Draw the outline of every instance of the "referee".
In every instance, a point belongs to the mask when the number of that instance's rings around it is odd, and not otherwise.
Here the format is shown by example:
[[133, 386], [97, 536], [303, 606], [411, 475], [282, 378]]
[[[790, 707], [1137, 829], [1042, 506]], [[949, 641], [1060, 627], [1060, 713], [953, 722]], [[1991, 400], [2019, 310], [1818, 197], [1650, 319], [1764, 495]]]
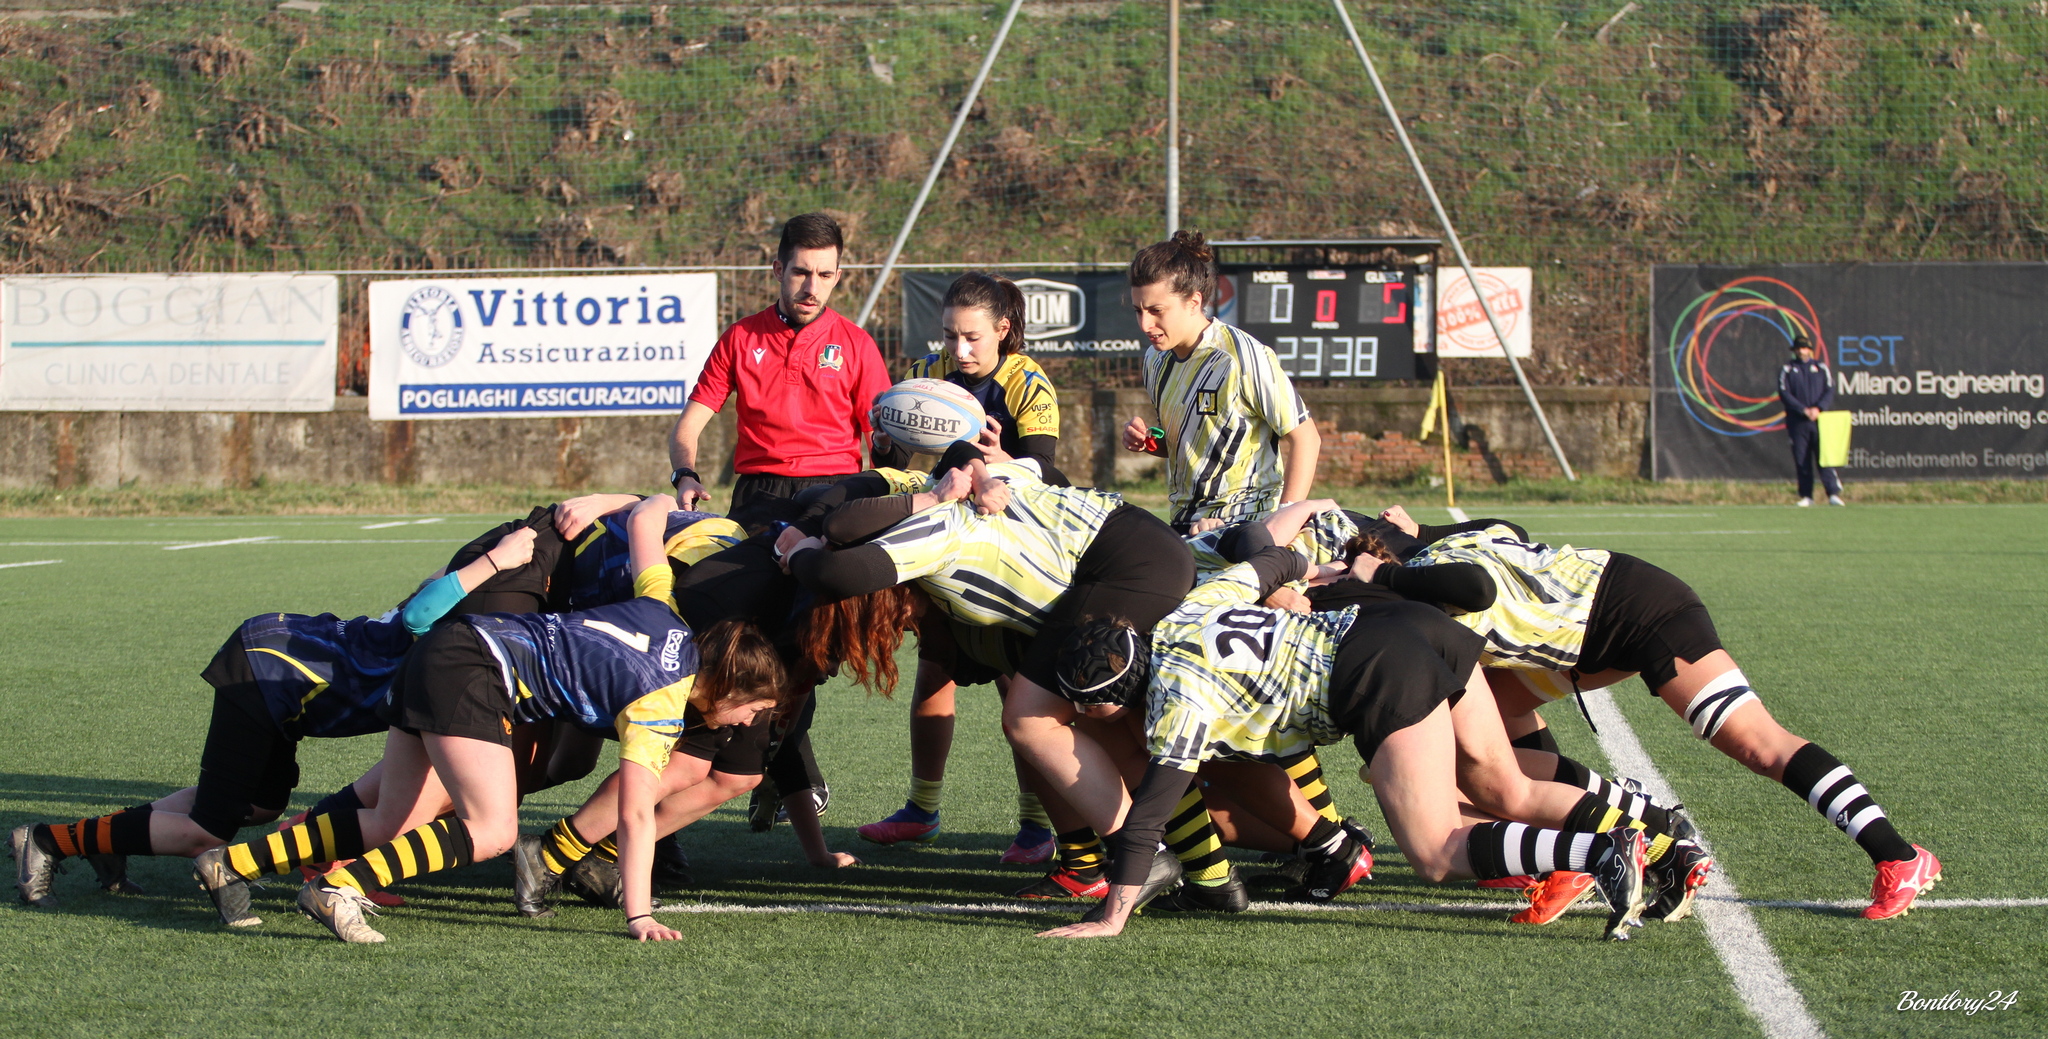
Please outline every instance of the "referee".
[[843, 233], [837, 222], [821, 212], [796, 216], [784, 226], [773, 270], [778, 286], [777, 304], [728, 327], [715, 345], [670, 439], [671, 481], [683, 509], [694, 509], [710, 497], [696, 468], [700, 433], [731, 395], [737, 395], [735, 470], [737, 475], [728, 514], [739, 515], [750, 502], [766, 497], [790, 498], [807, 486], [834, 482], [862, 470], [862, 445], [873, 398], [891, 383], [875, 341], [856, 324], [826, 306], [842, 275]]

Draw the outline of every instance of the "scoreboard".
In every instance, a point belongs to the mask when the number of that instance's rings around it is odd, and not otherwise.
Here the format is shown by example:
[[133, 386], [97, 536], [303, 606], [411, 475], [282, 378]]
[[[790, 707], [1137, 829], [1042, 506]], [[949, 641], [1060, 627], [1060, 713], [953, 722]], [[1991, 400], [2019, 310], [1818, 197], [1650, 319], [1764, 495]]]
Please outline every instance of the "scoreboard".
[[[1433, 377], [1434, 327], [1430, 281], [1434, 273], [1420, 267], [1221, 264], [1216, 317], [1243, 329], [1273, 349], [1293, 378], [1409, 379]], [[1418, 365], [1418, 353], [1429, 358]]]

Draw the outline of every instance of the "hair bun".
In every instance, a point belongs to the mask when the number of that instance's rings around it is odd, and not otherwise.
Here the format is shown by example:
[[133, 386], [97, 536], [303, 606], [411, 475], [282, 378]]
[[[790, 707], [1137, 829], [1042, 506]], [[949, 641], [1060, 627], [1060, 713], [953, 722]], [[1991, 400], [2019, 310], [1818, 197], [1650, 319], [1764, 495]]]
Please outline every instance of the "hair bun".
[[1182, 229], [1174, 232], [1171, 241], [1176, 248], [1198, 262], [1205, 263], [1213, 262], [1214, 254], [1202, 232]]

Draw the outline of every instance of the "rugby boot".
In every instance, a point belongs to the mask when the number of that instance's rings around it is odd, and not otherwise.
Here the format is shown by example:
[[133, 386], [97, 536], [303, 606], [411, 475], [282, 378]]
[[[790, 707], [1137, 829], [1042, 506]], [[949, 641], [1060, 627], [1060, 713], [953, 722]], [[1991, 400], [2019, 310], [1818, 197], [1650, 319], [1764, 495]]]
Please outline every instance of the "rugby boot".
[[1872, 891], [1872, 904], [1863, 911], [1863, 918], [1874, 920], [1888, 919], [1906, 914], [1919, 894], [1932, 888], [1942, 877], [1941, 863], [1931, 852], [1914, 844], [1915, 858], [1908, 860], [1894, 860], [1879, 863]]
[[533, 918], [552, 916], [555, 912], [547, 899], [560, 888], [560, 877], [547, 869], [543, 853], [544, 837], [527, 833], [516, 840], [512, 853], [514, 876], [514, 905], [522, 916]]
[[41, 907], [55, 906], [57, 902], [52, 892], [54, 874], [63, 871], [59, 858], [41, 847], [33, 837], [33, 824], [23, 824], [10, 832], [10, 853], [16, 865], [18, 898], [25, 904]]
[[1542, 879], [1532, 875], [1516, 875], [1494, 879], [1483, 879], [1475, 881], [1475, 886], [1482, 889], [1503, 890], [1526, 890], [1538, 886]]
[[1054, 835], [1050, 829], [1036, 824], [1022, 823], [1012, 843], [999, 858], [1000, 863], [1033, 865], [1046, 863], [1052, 860], [1057, 850]]
[[1377, 847], [1375, 835], [1367, 828], [1352, 817], [1347, 817], [1341, 820], [1340, 825], [1351, 837], [1359, 842], [1368, 852], [1375, 851]]
[[1552, 922], [1573, 906], [1590, 895], [1595, 885], [1595, 879], [1591, 874], [1566, 870], [1556, 870], [1524, 889], [1531, 905], [1510, 918], [1511, 922], [1541, 926]]
[[1287, 897], [1295, 901], [1329, 902], [1361, 880], [1370, 878], [1373, 865], [1372, 855], [1363, 844], [1347, 833], [1334, 852], [1308, 851], [1302, 857], [1307, 866], [1301, 883], [1287, 892]]
[[1706, 884], [1714, 860], [1693, 840], [1681, 840], [1673, 844], [1660, 861], [1646, 867], [1645, 878], [1651, 889], [1651, 898], [1643, 913], [1643, 919], [1674, 923], [1691, 916], [1695, 894]]
[[1036, 881], [1014, 892], [1013, 897], [1025, 899], [1087, 898], [1100, 899], [1108, 893], [1109, 884], [1104, 873], [1097, 871], [1093, 879], [1067, 867], [1058, 867]]
[[[1140, 913], [1163, 892], [1173, 887], [1184, 879], [1181, 863], [1173, 854], [1162, 851], [1154, 855], [1146, 878], [1139, 888], [1133, 900], [1133, 914]], [[1082, 920], [1088, 922], [1098, 922], [1106, 916], [1109, 904], [1106, 898], [1084, 914]]]
[[904, 806], [885, 819], [857, 827], [856, 834], [863, 840], [884, 846], [907, 842], [916, 843], [928, 843], [934, 840], [940, 828], [940, 812], [928, 812], [907, 801]]
[[1231, 913], [1243, 912], [1250, 906], [1249, 888], [1232, 863], [1226, 882], [1219, 885], [1202, 885], [1183, 879], [1181, 883], [1152, 900], [1146, 908], [1166, 912], [1184, 912], [1197, 911]]
[[338, 886], [323, 886], [316, 881], [303, 885], [297, 898], [298, 907], [304, 914], [322, 923], [338, 939], [351, 944], [371, 944], [385, 942], [385, 936], [368, 925], [362, 917], [366, 913], [377, 915], [376, 906], [361, 892], [353, 888]]
[[261, 924], [261, 919], [250, 912], [250, 882], [235, 873], [226, 866], [226, 848], [214, 848], [202, 853], [193, 860], [193, 875], [201, 890], [207, 893], [223, 923], [231, 927], [249, 927]]
[[95, 871], [96, 883], [101, 890], [114, 894], [135, 895], [147, 894], [143, 888], [129, 879], [127, 872], [128, 856], [116, 854], [93, 854], [85, 857]]
[[1630, 927], [1639, 924], [1645, 901], [1644, 873], [1647, 863], [1647, 844], [1641, 831], [1626, 827], [1618, 827], [1606, 833], [1611, 845], [1590, 866], [1589, 870], [1611, 910], [1602, 933], [1611, 940], [1627, 940]]

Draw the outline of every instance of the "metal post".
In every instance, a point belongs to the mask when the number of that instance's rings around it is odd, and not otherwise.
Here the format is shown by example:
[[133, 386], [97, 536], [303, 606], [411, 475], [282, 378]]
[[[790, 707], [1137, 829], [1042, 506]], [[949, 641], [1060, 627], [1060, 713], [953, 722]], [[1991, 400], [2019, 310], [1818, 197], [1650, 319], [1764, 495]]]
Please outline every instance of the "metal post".
[[1165, 237], [1169, 239], [1180, 229], [1179, 90], [1180, 0], [1169, 0], [1168, 51], [1168, 108], [1165, 159], [1166, 198], [1165, 203]]
[[1464, 248], [1385, 88], [1350, 16], [1344, 0], [1332, 0], [1340, 19], [1420, 183], [1485, 315], [1554, 455], [1567, 479], [1576, 482], [1576, 477], [1521, 366], [1508, 348], [1502, 328], [1485, 296]]
[[944, 166], [1021, 8], [1023, 0], [1012, 0], [976, 76], [961, 103], [949, 130], [897, 235], [856, 317], [856, 324], [865, 326], [932, 189]]

